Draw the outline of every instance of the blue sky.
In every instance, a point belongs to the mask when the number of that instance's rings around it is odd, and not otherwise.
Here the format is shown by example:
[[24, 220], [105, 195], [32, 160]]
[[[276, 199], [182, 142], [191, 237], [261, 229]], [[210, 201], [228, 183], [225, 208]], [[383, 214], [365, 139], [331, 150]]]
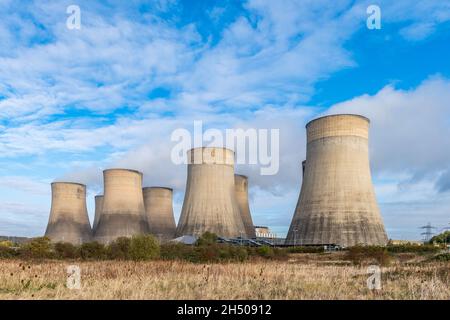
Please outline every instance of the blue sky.
[[[170, 133], [177, 128], [193, 129], [193, 120], [201, 120], [209, 128], [280, 128], [281, 169], [276, 176], [260, 176], [256, 167], [238, 166], [237, 171], [250, 176], [251, 207], [256, 224], [267, 225], [281, 235], [287, 231], [297, 201], [301, 180], [299, 167], [305, 156], [305, 124], [313, 118], [327, 113], [352, 112], [368, 116], [371, 120], [370, 157], [377, 196], [389, 236], [398, 239], [419, 239], [421, 231], [418, 227], [429, 222], [439, 227], [449, 225], [450, 216], [450, 1], [323, 1], [267, 0], [191, 1], [161, 0], [149, 2], [139, 1], [32, 1], [23, 2], [0, 0], [0, 235], [38, 236], [44, 233], [50, 207], [50, 183], [55, 180], [72, 180], [88, 184], [89, 214], [93, 217], [93, 197], [102, 190], [102, 169], [119, 165], [144, 171], [146, 185], [166, 185], [175, 188], [175, 209], [177, 217], [181, 208], [186, 175], [186, 167], [173, 165], [170, 160]], [[81, 30], [69, 30], [66, 26], [66, 7], [73, 3], [81, 8]], [[381, 9], [382, 29], [370, 30], [366, 27], [367, 7], [376, 3]]]

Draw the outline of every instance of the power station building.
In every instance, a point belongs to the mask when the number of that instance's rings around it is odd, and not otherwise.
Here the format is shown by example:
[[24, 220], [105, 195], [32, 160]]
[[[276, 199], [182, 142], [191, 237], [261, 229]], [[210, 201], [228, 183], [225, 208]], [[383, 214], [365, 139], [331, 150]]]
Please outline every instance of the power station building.
[[179, 236], [187, 235], [194, 236], [200, 236], [206, 231], [214, 233], [220, 236], [228, 238], [245, 237], [247, 234], [243, 223], [236, 197], [234, 171], [234, 151], [225, 148], [207, 147], [190, 149], [187, 154], [188, 162], [188, 168], [186, 189], [185, 196], [176, 234]]
[[286, 240], [286, 244], [292, 245], [311, 244], [337, 244], [342, 246], [363, 245], [385, 245], [388, 240], [376, 200], [370, 172], [368, 147], [369, 129], [369, 119], [358, 115], [343, 114], [321, 117], [310, 122], [306, 125], [307, 133], [307, 155], [303, 171], [304, 175], [299, 198]]
[[236, 197], [240, 211], [240, 213], [246, 232], [246, 238], [256, 238], [255, 230], [252, 219], [249, 206], [248, 191], [248, 178], [247, 176], [235, 174], [235, 187]]
[[135, 235], [148, 233], [148, 227], [146, 219], [142, 189], [142, 180], [143, 176], [141, 172], [135, 170], [123, 169], [109, 169], [103, 171], [104, 181], [104, 195], [101, 213], [95, 232], [95, 240], [104, 243], [108, 243], [120, 237], [130, 237]]
[[142, 189], [143, 193], [146, 217], [148, 222], [149, 232], [161, 241], [165, 241], [175, 238], [176, 226], [174, 217], [172, 200], [173, 196], [173, 191], [171, 188], [159, 187], [147, 187]]
[[50, 215], [45, 235], [55, 242], [66, 242], [78, 245], [92, 240], [92, 232], [87, 211], [86, 202], [86, 186], [82, 184], [69, 182], [55, 182], [51, 184], [52, 196]]

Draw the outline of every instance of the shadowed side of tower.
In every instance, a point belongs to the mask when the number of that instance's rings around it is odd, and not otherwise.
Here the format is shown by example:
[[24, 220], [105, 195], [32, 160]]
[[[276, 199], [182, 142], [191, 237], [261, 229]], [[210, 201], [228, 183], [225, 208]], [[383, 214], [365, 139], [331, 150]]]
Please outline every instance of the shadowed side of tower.
[[338, 244], [344, 246], [351, 246], [359, 244], [368, 245], [383, 245], [387, 243], [387, 237], [376, 200], [370, 172], [368, 145], [369, 122], [367, 118], [357, 115], [334, 115], [320, 118], [307, 123], [307, 156], [300, 195], [286, 240], [286, 244]]
[[256, 238], [255, 230], [252, 219], [249, 206], [248, 193], [248, 177], [243, 175], [239, 175], [235, 174], [235, 187], [236, 197], [239, 207], [241, 216], [246, 232], [246, 236], [249, 238]]
[[101, 213], [95, 233], [95, 239], [102, 243], [108, 243], [120, 237], [130, 237], [135, 235], [148, 233], [148, 227], [145, 215], [144, 203], [142, 191], [142, 173], [134, 170], [124, 169], [109, 169], [103, 171], [104, 177], [104, 195]]
[[175, 238], [176, 226], [174, 217], [172, 200], [173, 196], [173, 190], [169, 188], [159, 187], [147, 187], [143, 189], [143, 193], [146, 216], [149, 228], [149, 232], [161, 241], [165, 241]]
[[51, 184], [52, 194], [52, 202], [49, 220], [45, 235], [55, 242], [66, 242], [78, 245], [92, 240], [92, 232], [87, 211], [86, 202], [86, 186], [81, 184], [68, 182], [55, 182]]
[[95, 196], [95, 214], [93, 226], [94, 233], [97, 228], [99, 219], [100, 219], [103, 203], [103, 195], [99, 195]]
[[236, 198], [234, 176], [234, 152], [228, 149], [222, 148], [205, 147], [203, 148], [195, 148], [188, 151], [188, 170], [186, 190], [181, 214], [177, 229], [177, 236], [188, 235], [200, 236], [206, 231], [211, 232], [223, 237], [231, 238], [245, 236], [246, 232], [242, 220]]

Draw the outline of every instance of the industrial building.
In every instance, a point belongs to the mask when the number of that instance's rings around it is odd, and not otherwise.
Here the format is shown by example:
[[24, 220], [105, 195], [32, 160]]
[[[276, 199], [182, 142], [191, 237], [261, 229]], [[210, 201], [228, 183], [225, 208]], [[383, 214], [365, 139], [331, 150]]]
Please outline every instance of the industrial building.
[[250, 211], [248, 195], [248, 178], [247, 176], [235, 174], [235, 186], [236, 198], [239, 206], [240, 212], [241, 217], [246, 231], [246, 238], [254, 238], [256, 237], [255, 233], [255, 229], [253, 223]]
[[104, 181], [104, 195], [101, 213], [94, 236], [96, 241], [103, 243], [108, 243], [120, 237], [130, 237], [135, 235], [148, 233], [148, 225], [145, 216], [145, 212], [142, 188], [142, 180], [143, 176], [141, 172], [135, 170], [123, 169], [109, 169], [103, 171]]
[[194, 236], [200, 236], [206, 231], [214, 233], [222, 237], [228, 238], [245, 237], [246, 231], [241, 216], [235, 193], [234, 164], [234, 151], [225, 148], [207, 147], [190, 149], [187, 155], [188, 161], [186, 190], [180, 218], [177, 228], [177, 236], [189, 235]]
[[147, 187], [142, 189], [146, 216], [148, 222], [149, 232], [161, 241], [165, 241], [173, 239], [175, 237], [176, 227], [173, 210], [173, 191], [171, 188], [161, 187]]
[[322, 117], [311, 121], [306, 125], [307, 133], [307, 155], [304, 170], [304, 175], [299, 198], [286, 240], [286, 244], [294, 245], [313, 244], [335, 244], [346, 247], [359, 244], [366, 245], [385, 245], [388, 240], [376, 200], [370, 172], [368, 147], [369, 129], [369, 119], [358, 115], [343, 114]]
[[66, 242], [78, 245], [92, 240], [92, 232], [89, 220], [86, 204], [86, 186], [82, 184], [70, 182], [55, 182], [51, 184], [52, 196], [50, 215], [45, 235], [55, 242]]

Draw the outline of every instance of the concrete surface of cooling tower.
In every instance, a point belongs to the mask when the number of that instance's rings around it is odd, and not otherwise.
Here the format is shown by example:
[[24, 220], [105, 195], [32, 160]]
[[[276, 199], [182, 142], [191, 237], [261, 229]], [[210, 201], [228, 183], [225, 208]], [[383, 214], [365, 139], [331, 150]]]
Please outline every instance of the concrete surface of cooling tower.
[[206, 231], [211, 232], [223, 237], [232, 238], [241, 236], [245, 238], [246, 234], [236, 198], [234, 176], [234, 152], [224, 148], [205, 147], [203, 148], [195, 148], [188, 151], [188, 171], [186, 189], [181, 215], [177, 228], [177, 236], [187, 235], [200, 236]]
[[45, 235], [55, 242], [66, 242], [78, 245], [92, 240], [92, 232], [87, 211], [86, 202], [86, 186], [81, 184], [68, 182], [55, 182], [51, 184], [52, 194], [52, 200], [49, 220]]
[[134, 235], [148, 233], [148, 227], [145, 215], [144, 203], [142, 191], [142, 173], [134, 170], [124, 169], [109, 169], [103, 171], [104, 179], [104, 194], [102, 210], [95, 233], [95, 239], [102, 243], [108, 243], [120, 237], [130, 237]]
[[93, 229], [95, 233], [101, 213], [102, 208], [103, 204], [103, 195], [98, 195], [96, 196], [95, 197], [95, 216], [94, 218]]
[[252, 219], [249, 206], [248, 191], [248, 177], [241, 175], [235, 174], [235, 187], [236, 197], [239, 207], [241, 216], [246, 232], [247, 238], [256, 238], [255, 230]]
[[316, 119], [307, 124], [307, 153], [306, 166], [299, 199], [297, 205], [286, 240], [286, 244], [336, 244], [344, 246], [350, 246], [359, 244], [368, 245], [383, 245], [387, 243], [387, 237], [376, 200], [370, 172], [368, 146], [369, 119], [358, 115], [333, 115]]
[[169, 188], [161, 187], [147, 187], [143, 189], [143, 193], [146, 216], [149, 228], [149, 232], [161, 241], [169, 240], [175, 238], [176, 227], [173, 210], [172, 198], [173, 190]]
[[302, 161], [302, 177], [304, 177], [306, 166], [306, 160]]

